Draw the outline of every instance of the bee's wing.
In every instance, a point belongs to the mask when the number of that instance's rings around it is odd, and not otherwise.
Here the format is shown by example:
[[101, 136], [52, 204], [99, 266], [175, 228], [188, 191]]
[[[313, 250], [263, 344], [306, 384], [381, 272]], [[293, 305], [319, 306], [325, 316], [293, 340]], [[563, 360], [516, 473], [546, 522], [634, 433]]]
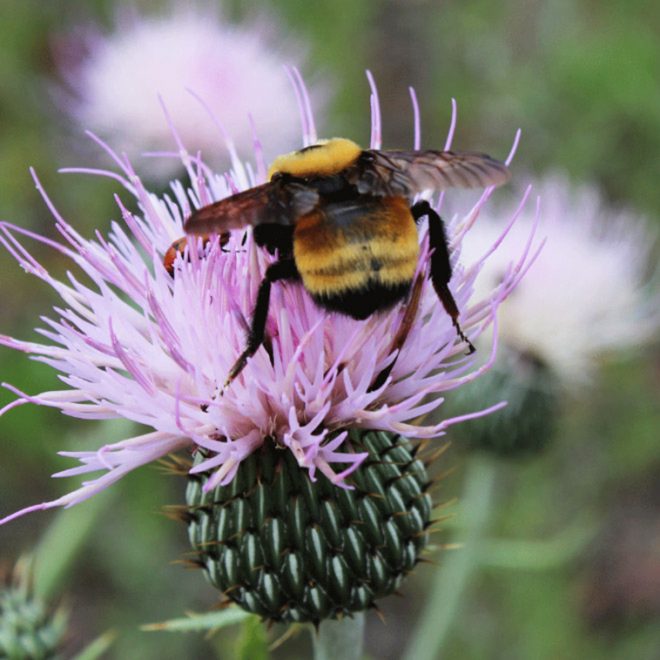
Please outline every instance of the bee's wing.
[[349, 179], [356, 185], [359, 192], [380, 196], [398, 196], [411, 197], [426, 190], [440, 191], [451, 187], [468, 188], [475, 188], [504, 184], [510, 177], [510, 172], [505, 164], [485, 154], [477, 153], [463, 153], [448, 151], [386, 151], [366, 150], [351, 169]]
[[196, 210], [185, 220], [184, 227], [186, 233], [195, 235], [215, 233], [221, 234], [231, 230], [268, 223], [286, 225], [294, 224], [300, 216], [313, 210], [320, 200], [316, 191], [304, 185], [290, 182], [285, 183], [272, 181], [246, 190]]

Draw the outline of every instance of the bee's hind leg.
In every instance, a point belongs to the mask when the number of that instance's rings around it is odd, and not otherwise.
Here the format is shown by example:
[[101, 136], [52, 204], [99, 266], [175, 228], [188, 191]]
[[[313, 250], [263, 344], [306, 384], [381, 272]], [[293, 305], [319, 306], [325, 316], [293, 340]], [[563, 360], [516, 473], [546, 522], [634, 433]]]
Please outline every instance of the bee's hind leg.
[[268, 315], [272, 282], [299, 279], [299, 273], [292, 258], [273, 263], [267, 268], [264, 278], [260, 284], [248, 334], [246, 347], [233, 365], [221, 390], [221, 394], [241, 372], [246, 365], [249, 358], [253, 356], [264, 341], [266, 323]]
[[392, 342], [390, 349], [390, 353], [396, 350], [398, 354], [393, 361], [384, 369], [380, 372], [369, 388], [369, 392], [376, 390], [383, 386], [393, 370], [401, 350], [407, 339], [410, 331], [419, 311], [423, 281], [423, 276], [419, 274], [413, 284], [411, 290], [402, 319]]
[[458, 321], [459, 311], [454, 298], [448, 286], [452, 273], [448, 244], [443, 222], [439, 215], [425, 199], [411, 206], [412, 215], [416, 223], [422, 216], [427, 216], [429, 224], [429, 243], [432, 250], [431, 259], [431, 271], [430, 275], [433, 286], [444, 308], [451, 318], [458, 335], [468, 346], [468, 354], [474, 353], [475, 347], [463, 332]]

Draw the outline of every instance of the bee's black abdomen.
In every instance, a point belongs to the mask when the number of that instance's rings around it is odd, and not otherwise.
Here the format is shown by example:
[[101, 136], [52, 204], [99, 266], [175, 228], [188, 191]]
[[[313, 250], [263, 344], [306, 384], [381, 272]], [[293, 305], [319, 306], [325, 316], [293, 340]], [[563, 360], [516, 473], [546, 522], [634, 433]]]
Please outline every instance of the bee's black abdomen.
[[377, 311], [387, 310], [404, 298], [409, 291], [418, 263], [419, 246], [416, 226], [407, 201], [403, 198], [376, 198], [355, 195], [342, 200], [336, 200], [313, 213], [301, 218], [295, 228], [293, 240], [294, 261], [305, 288], [320, 307], [347, 315], [362, 321]]
[[405, 298], [410, 289], [411, 283], [406, 282], [392, 286], [384, 286], [379, 283], [370, 283], [369, 287], [358, 291], [350, 290], [338, 294], [328, 295], [313, 295], [313, 298], [318, 305], [328, 310], [342, 313], [358, 320], [364, 320], [376, 312], [389, 309]]

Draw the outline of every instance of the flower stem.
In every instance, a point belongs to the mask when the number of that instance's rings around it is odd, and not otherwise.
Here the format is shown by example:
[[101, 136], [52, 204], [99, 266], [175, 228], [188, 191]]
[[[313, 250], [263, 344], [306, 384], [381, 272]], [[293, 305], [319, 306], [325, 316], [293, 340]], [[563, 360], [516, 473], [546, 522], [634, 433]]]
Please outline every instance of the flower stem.
[[418, 624], [411, 637], [411, 643], [404, 660], [438, 660], [452, 625], [461, 605], [462, 598], [469, 584], [471, 577], [479, 563], [480, 545], [493, 503], [493, 490], [497, 469], [496, 461], [486, 456], [475, 454], [469, 462], [461, 502], [460, 518], [463, 540], [462, 547], [444, 555], [442, 565], [435, 575], [428, 602]]
[[589, 517], [583, 516], [578, 520], [552, 538], [545, 540], [490, 539], [480, 545], [480, 565], [490, 568], [535, 571], [544, 571], [562, 566], [579, 555], [594, 538], [598, 530], [597, 525]]
[[313, 635], [314, 653], [314, 660], [359, 660], [362, 656], [364, 636], [365, 616], [363, 612], [359, 612], [350, 617], [346, 617], [340, 620], [326, 620], [321, 623], [318, 632], [314, 631]]

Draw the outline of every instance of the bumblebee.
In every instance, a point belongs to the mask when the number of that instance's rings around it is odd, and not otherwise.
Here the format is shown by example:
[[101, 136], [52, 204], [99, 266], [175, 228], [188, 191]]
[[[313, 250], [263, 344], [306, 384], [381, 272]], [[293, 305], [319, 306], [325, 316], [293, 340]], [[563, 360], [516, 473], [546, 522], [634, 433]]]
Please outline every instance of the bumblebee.
[[[281, 281], [299, 281], [319, 306], [361, 320], [392, 307], [408, 296], [417, 269], [419, 244], [416, 224], [424, 217], [428, 218], [430, 248], [430, 278], [440, 301], [451, 318], [459, 337], [466, 342], [471, 352], [475, 349], [460, 328], [458, 307], [448, 286], [452, 273], [444, 223], [426, 200], [412, 202], [417, 194], [427, 190], [440, 191], [450, 187], [472, 188], [503, 184], [511, 176], [506, 165], [484, 154], [446, 151], [398, 151], [364, 150], [348, 139], [334, 138], [276, 158], [270, 168], [268, 182], [201, 208], [190, 215], [184, 225], [186, 234], [207, 237], [219, 233], [221, 244], [225, 244], [230, 231], [251, 227], [256, 244], [279, 256], [268, 268], [259, 288], [245, 348], [230, 370], [225, 387], [239, 374], [263, 342], [272, 284]], [[175, 257], [185, 249], [185, 238], [173, 243], [165, 258], [165, 266], [173, 274]]]

